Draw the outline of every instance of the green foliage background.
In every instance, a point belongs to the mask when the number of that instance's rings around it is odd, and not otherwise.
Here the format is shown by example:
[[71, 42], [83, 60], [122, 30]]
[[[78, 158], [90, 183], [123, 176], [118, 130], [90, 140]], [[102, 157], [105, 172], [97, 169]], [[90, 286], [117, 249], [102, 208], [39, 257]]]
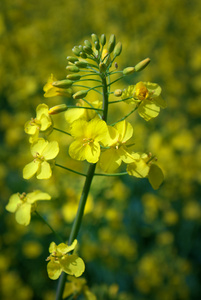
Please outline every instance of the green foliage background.
[[[25, 164], [30, 161], [29, 143], [23, 127], [25, 122], [35, 115], [35, 108], [40, 103], [47, 103], [50, 107], [63, 101], [57, 98], [44, 99], [42, 88], [51, 72], [59, 79], [65, 78], [66, 55], [71, 55], [72, 47], [81, 43], [93, 33], [110, 35], [114, 33], [123, 46], [123, 52], [118, 61], [119, 69], [133, 65], [147, 57], [151, 57], [151, 64], [136, 76], [132, 76], [118, 87], [122, 88], [127, 84], [133, 84], [140, 80], [155, 82], [162, 86], [163, 98], [168, 102], [168, 108], [160, 113], [158, 118], [147, 123], [136, 116], [134, 130], [138, 150], [149, 151], [157, 155], [159, 162], [165, 173], [165, 182], [158, 192], [154, 192], [145, 180], [126, 178], [115, 180], [94, 179], [92, 193], [94, 204], [93, 209], [85, 216], [80, 238], [81, 247], [80, 255], [86, 262], [87, 269], [85, 274], [89, 287], [97, 294], [97, 299], [178, 300], [200, 300], [201, 294], [199, 279], [201, 258], [200, 225], [201, 214], [200, 187], [201, 147], [199, 143], [201, 128], [200, 122], [201, 100], [201, 35], [200, 1], [180, 0], [138, 0], [134, 1], [126, 0], [42, 0], [2, 0], [0, 4], [0, 78], [1, 112], [0, 110], [1, 149], [0, 177], [1, 203], [0, 272], [1, 298], [6, 300], [53, 299], [56, 283], [47, 278], [45, 259], [48, 255], [48, 245], [54, 238], [48, 228], [34, 216], [31, 225], [25, 228], [16, 223], [13, 215], [6, 212], [5, 207], [11, 194], [40, 188], [51, 194], [54, 200], [50, 203], [41, 204], [39, 210], [51, 223], [53, 227], [67, 237], [71, 227], [70, 221], [63, 230], [65, 205], [80, 190], [84, 180], [55, 169], [54, 175], [50, 180], [41, 182], [34, 180], [26, 181], [22, 179], [22, 170]], [[115, 118], [128, 111], [129, 107], [124, 104], [115, 111]], [[63, 161], [68, 164], [66, 141], [62, 139], [60, 143], [63, 147]], [[56, 122], [63, 126], [63, 119], [57, 118]], [[82, 167], [77, 163], [75, 167]]]

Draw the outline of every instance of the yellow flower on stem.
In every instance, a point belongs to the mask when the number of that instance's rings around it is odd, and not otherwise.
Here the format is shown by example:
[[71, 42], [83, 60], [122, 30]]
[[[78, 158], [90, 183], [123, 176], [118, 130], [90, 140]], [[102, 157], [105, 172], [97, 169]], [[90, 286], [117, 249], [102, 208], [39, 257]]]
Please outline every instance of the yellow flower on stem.
[[160, 111], [160, 108], [164, 108], [166, 107], [166, 103], [162, 98], [160, 95], [161, 93], [161, 88], [158, 84], [149, 82], [138, 82], [136, 85], [132, 85], [123, 91], [122, 95], [122, 99], [130, 97], [132, 97], [124, 102], [134, 104], [138, 107], [138, 112], [141, 117], [148, 121], [153, 118], [157, 117]]
[[29, 140], [31, 144], [32, 143], [38, 139], [39, 131], [45, 131], [49, 128], [51, 131], [51, 127], [53, 123], [51, 118], [49, 114], [49, 109], [47, 105], [45, 104], [41, 104], [37, 106], [36, 111], [36, 118], [33, 118], [25, 123], [25, 132], [31, 136]]
[[54, 82], [57, 82], [57, 80], [52, 73], [50, 77], [49, 77], [47, 82], [43, 88], [44, 92], [45, 92], [44, 97], [48, 97], [61, 96], [71, 97], [72, 93], [72, 89], [70, 88], [67, 89], [61, 88], [54, 86], [53, 85]]
[[97, 117], [93, 119], [88, 122], [82, 119], [74, 121], [71, 127], [71, 135], [76, 139], [72, 143], [69, 148], [69, 153], [72, 158], [78, 160], [86, 160], [90, 163], [95, 163], [99, 160], [100, 152], [100, 144], [107, 146], [111, 141], [106, 122], [102, 120]]
[[81, 276], [85, 269], [85, 265], [82, 259], [75, 254], [70, 254], [75, 248], [77, 244], [77, 240], [73, 240], [75, 241], [69, 247], [66, 243], [61, 243], [57, 246], [54, 242], [51, 243], [49, 248], [50, 256], [45, 260], [49, 261], [47, 265], [47, 270], [49, 278], [54, 280], [58, 279], [62, 272], [64, 272], [70, 275], [73, 275], [77, 277]]
[[112, 142], [109, 146], [109, 148], [102, 152], [101, 155], [99, 163], [104, 172], [112, 172], [118, 168], [121, 165], [122, 161], [126, 163], [129, 163], [133, 161], [133, 158], [127, 148], [126, 143], [132, 136], [133, 134], [133, 129], [132, 125], [124, 120], [114, 125], [114, 127], [110, 127], [108, 128], [110, 132], [115, 130], [115, 133], [111, 133], [116, 136], [115, 137]]
[[133, 162], [129, 163], [127, 166], [127, 171], [129, 175], [134, 176], [138, 178], [145, 178], [147, 177], [153, 189], [157, 190], [162, 183], [164, 179], [164, 177], [163, 173], [161, 169], [157, 164], [153, 163], [153, 157], [150, 158], [147, 154], [143, 153], [134, 153], [132, 154], [133, 158]]
[[59, 153], [59, 149], [58, 142], [56, 141], [49, 142], [41, 138], [34, 142], [31, 146], [31, 152], [34, 158], [34, 160], [30, 163], [25, 166], [23, 170], [23, 178], [26, 179], [30, 179], [35, 173], [37, 178], [38, 179], [48, 179], [51, 177], [52, 173], [51, 167], [48, 161], [50, 161], [54, 159], [58, 154]]
[[31, 212], [35, 210], [36, 206], [36, 201], [41, 200], [49, 200], [52, 198], [49, 194], [41, 192], [40, 190], [37, 190], [31, 193], [25, 193], [19, 194], [21, 193], [16, 193], [11, 196], [9, 200], [9, 202], [6, 207], [6, 210], [10, 212], [15, 213], [15, 216], [17, 223], [27, 226], [30, 222], [31, 218]]

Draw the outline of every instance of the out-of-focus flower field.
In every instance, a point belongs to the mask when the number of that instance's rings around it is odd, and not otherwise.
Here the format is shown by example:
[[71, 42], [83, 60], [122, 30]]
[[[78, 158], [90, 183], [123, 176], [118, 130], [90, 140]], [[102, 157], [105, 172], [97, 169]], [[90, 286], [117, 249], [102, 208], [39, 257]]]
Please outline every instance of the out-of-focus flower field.
[[[54, 237], [50, 230], [37, 216], [33, 215], [30, 225], [25, 227], [16, 223], [14, 215], [5, 210], [10, 194], [28, 192], [39, 188], [52, 196], [52, 201], [40, 203], [39, 212], [48, 219], [53, 228], [68, 238], [84, 179], [60, 169], [54, 169], [50, 180], [23, 180], [22, 169], [31, 160], [28, 138], [24, 131], [24, 123], [35, 115], [35, 109], [38, 104], [45, 103], [50, 107], [63, 102], [61, 97], [43, 98], [43, 87], [52, 72], [58, 79], [66, 78], [66, 57], [72, 54], [71, 48], [90, 38], [91, 33], [111, 35], [115, 34], [118, 41], [122, 41], [123, 49], [122, 54], [117, 60], [120, 69], [134, 65], [146, 57], [151, 57], [151, 62], [147, 68], [136, 75], [131, 75], [124, 83], [116, 84], [116, 88], [123, 88], [128, 84], [134, 84], [140, 81], [149, 81], [158, 83], [162, 88], [162, 95], [168, 106], [157, 118], [147, 122], [135, 114], [134, 137], [139, 150], [150, 152], [156, 155], [165, 175], [165, 181], [158, 191], [153, 190], [146, 179], [139, 180], [133, 177], [124, 176], [119, 179], [98, 177], [94, 179], [79, 239], [80, 247], [79, 252], [86, 264], [84, 276], [91, 291], [95, 293], [98, 300], [197, 300], [201, 299], [201, 289], [199, 279], [201, 275], [201, 201], [200, 196], [201, 172], [201, 147], [200, 143], [201, 129], [200, 119], [201, 111], [201, 1], [179, 0], [135, 0], [66, 0], [0, 0], [0, 94], [1, 98], [0, 123], [0, 189], [1, 193], [0, 212], [1, 216], [0, 225], [0, 296], [2, 300], [54, 300], [56, 282], [48, 279], [46, 258], [49, 254], [48, 247]], [[82, 163], [70, 163], [65, 139], [58, 133], [53, 133], [53, 138], [58, 140], [61, 146], [60, 157], [66, 165], [82, 169]], [[117, 119], [130, 110], [128, 104], [119, 104], [114, 112]], [[62, 127], [65, 121], [59, 114], [54, 120]]]

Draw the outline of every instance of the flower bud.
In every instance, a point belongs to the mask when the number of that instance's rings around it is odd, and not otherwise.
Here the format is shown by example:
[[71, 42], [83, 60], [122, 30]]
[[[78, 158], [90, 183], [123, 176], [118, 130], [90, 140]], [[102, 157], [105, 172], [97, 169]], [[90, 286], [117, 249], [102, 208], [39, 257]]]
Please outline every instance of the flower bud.
[[95, 43], [97, 41], [99, 44], [99, 39], [97, 35], [95, 34], [93, 34], [91, 35], [93, 43]]
[[92, 48], [87, 46], [83, 46], [83, 48], [84, 52], [88, 54], [89, 55], [91, 55], [93, 52]]
[[79, 99], [84, 98], [87, 94], [88, 92], [84, 90], [81, 90], [77, 92], [73, 95], [74, 100], [75, 99]]
[[50, 115], [58, 114], [58, 113], [66, 111], [68, 108], [66, 104], [62, 104], [55, 106], [49, 109], [48, 114], [49, 112], [49, 116]]
[[122, 90], [120, 89], [116, 89], [114, 92], [114, 96], [119, 97], [122, 95]]
[[84, 61], [79, 61], [75, 62], [75, 65], [80, 68], [87, 68], [88, 64], [88, 62]]
[[[85, 52], [80, 52], [80, 57], [86, 59], [87, 58], [87, 54]], [[82, 50], [84, 51], [84, 49]]]
[[95, 41], [94, 44], [96, 50], [99, 50], [100, 49], [100, 45], [98, 41]]
[[90, 41], [89, 40], [85, 40], [84, 43], [86, 47], [92, 48], [92, 45]]
[[56, 81], [52, 82], [52, 84], [54, 87], [63, 88], [69, 88], [73, 83], [74, 82], [68, 79], [63, 79], [65, 80]]
[[68, 56], [67, 59], [69, 62], [74, 63], [75, 61], [79, 61], [77, 60], [79, 59], [73, 56]]
[[72, 81], [76, 80], [79, 80], [81, 77], [81, 75], [77, 74], [69, 74], [68, 76], [67, 74], [67, 79], [74, 80]]
[[66, 69], [71, 72], [75, 72], [76, 73], [80, 71], [78, 67], [76, 66], [67, 66]]
[[106, 43], [106, 38], [105, 34], [102, 34], [100, 40], [101, 45], [104, 46]]
[[138, 72], [144, 69], [150, 62], [150, 58], [147, 58], [138, 63], [135, 67], [135, 71]]
[[129, 75], [135, 72], [135, 68], [133, 67], [128, 67], [123, 70], [123, 75]]
[[107, 69], [107, 65], [105, 63], [101, 62], [99, 65], [99, 69], [101, 73], [104, 73]]
[[122, 50], [122, 46], [121, 42], [118, 42], [114, 49], [114, 53], [113, 51], [114, 56], [119, 56], [120, 55]]
[[116, 39], [114, 34], [113, 33], [110, 37], [107, 49], [108, 49], [108, 51], [110, 54], [113, 50], [115, 46], [116, 40]]
[[80, 56], [80, 52], [81, 52], [80, 48], [78, 46], [74, 46], [72, 50], [72, 51], [76, 56]]

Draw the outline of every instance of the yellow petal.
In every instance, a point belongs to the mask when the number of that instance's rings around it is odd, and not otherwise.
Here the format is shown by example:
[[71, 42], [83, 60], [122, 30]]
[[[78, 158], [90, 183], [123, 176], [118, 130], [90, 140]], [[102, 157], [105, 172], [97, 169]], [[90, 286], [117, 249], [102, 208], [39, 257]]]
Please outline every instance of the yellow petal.
[[23, 203], [17, 210], [15, 216], [17, 222], [22, 225], [26, 226], [30, 223], [31, 215], [31, 204], [27, 203]]
[[38, 170], [40, 166], [40, 161], [36, 160], [33, 161], [25, 166], [23, 170], [23, 178], [26, 179], [30, 179]]
[[38, 140], [31, 145], [31, 149], [30, 149], [33, 156], [36, 156], [36, 154], [40, 154], [40, 156], [43, 152], [43, 151], [48, 144], [48, 141], [44, 140], [43, 138], [39, 138]]
[[133, 133], [133, 129], [132, 125], [128, 122], [127, 123], [124, 119], [124, 121], [122, 121], [118, 123], [114, 126], [117, 130], [119, 134], [119, 141], [121, 141], [123, 143], [130, 139], [132, 137]]
[[43, 157], [47, 160], [49, 160], [53, 159], [58, 155], [59, 151], [59, 146], [57, 141], [51, 141], [53, 142], [49, 142], [44, 149], [42, 153]]
[[112, 148], [105, 151], [101, 154], [100, 161], [100, 166], [104, 172], [112, 172], [116, 170], [120, 165], [122, 161], [118, 153], [118, 150]]
[[159, 166], [155, 165], [157, 164], [152, 164], [150, 168], [150, 170], [148, 175], [148, 179], [151, 185], [155, 190], [159, 188], [159, 187], [162, 183], [164, 180], [164, 176], [162, 171]]
[[75, 140], [74, 142], [70, 144], [69, 149], [69, 154], [73, 159], [80, 160], [85, 160], [85, 148], [84, 150], [85, 146], [83, 144], [83, 140]]
[[9, 199], [9, 203], [6, 206], [6, 210], [10, 212], [15, 212], [18, 207], [22, 202], [22, 201], [19, 196], [19, 193], [15, 193], [17, 194], [13, 194]]
[[81, 276], [85, 269], [85, 265], [82, 259], [76, 255], [72, 254], [74, 255], [66, 255], [66, 257], [60, 261], [63, 271], [70, 275], [73, 275], [77, 277]]
[[134, 176], [138, 178], [143, 178], [147, 176], [149, 172], [149, 167], [143, 159], [138, 160], [140, 161], [136, 161], [132, 163], [127, 165], [127, 170], [128, 174]]
[[49, 115], [48, 113], [49, 109], [47, 105], [43, 103], [41, 104], [39, 104], [36, 109], [36, 117], [39, 121], [40, 119], [43, 114], [47, 116]]
[[52, 175], [52, 171], [49, 163], [45, 161], [41, 163], [40, 166], [40, 167], [37, 172], [37, 179], [49, 179]]
[[52, 261], [48, 262], [47, 266], [47, 270], [49, 278], [53, 280], [54, 280], [58, 279], [62, 272], [62, 269], [60, 264], [59, 261]]
[[36, 190], [36, 191], [27, 194], [27, 202], [31, 204], [39, 200], [50, 200], [51, 198], [51, 196], [47, 193], [41, 192], [40, 190]]
[[90, 163], [96, 163], [98, 161], [100, 154], [100, 146], [98, 142], [94, 141], [95, 142], [86, 145], [85, 148], [85, 159]]
[[139, 115], [147, 121], [148, 121], [153, 118], [157, 117], [160, 111], [160, 107], [155, 104], [149, 100], [143, 100], [140, 105], [138, 109], [138, 111]]

